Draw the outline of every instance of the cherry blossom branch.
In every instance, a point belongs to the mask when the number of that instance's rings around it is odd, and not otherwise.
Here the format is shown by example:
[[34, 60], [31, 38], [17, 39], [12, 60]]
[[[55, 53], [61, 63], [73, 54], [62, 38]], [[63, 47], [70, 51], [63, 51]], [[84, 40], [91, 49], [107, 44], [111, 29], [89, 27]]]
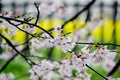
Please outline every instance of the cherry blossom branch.
[[[88, 10], [87, 16], [85, 20], [85, 22], [82, 26], [82, 27], [85, 26], [85, 25], [89, 19], [89, 10], [91, 6], [92, 5], [93, 5], [96, 0], [92, 0], [94, 1], [85, 6], [86, 7], [82, 9], [84, 10], [82, 10], [76, 14], [73, 18], [72, 20], [72, 18], [64, 23], [62, 26], [62, 27], [66, 25], [64, 24], [66, 24], [71, 21], [75, 19], [83, 12], [87, 10]], [[40, 12], [36, 3], [34, 3], [35, 6], [37, 10], [37, 19], [35, 23], [36, 25], [38, 21], [39, 19], [40, 14], [39, 16]], [[51, 28], [50, 31], [53, 31], [54, 29], [55, 28]], [[86, 10], [86, 8], [87, 8], [87, 9]], [[77, 15], [77, 16], [76, 17], [76, 15]]]
[[115, 46], [120, 47], [120, 44], [108, 43], [94, 43], [90, 42], [92, 43], [88, 43], [84, 42], [86, 43], [82, 42], [74, 42], [77, 44], [90, 45], [111, 45]]
[[[15, 59], [18, 55], [17, 53], [9, 59], [3, 66], [0, 70], [0, 73], [8, 66], [11, 61]], [[24, 52], [28, 47], [26, 47], [20, 52]]]
[[[31, 37], [21, 44], [17, 45], [15, 45], [16, 47], [22, 45], [26, 44], [27, 42], [31, 40], [34, 36]], [[53, 29], [54, 31], [54, 28], [50, 28], [52, 29], [47, 30], [51, 32]], [[44, 33], [42, 31], [41, 34], [40, 32], [38, 36]], [[42, 38], [44, 37], [39, 37]]]
[[24, 21], [12, 18], [1, 16], [0, 17], [1, 18], [7, 20], [13, 20], [14, 21], [23, 23], [34, 26], [40, 29], [46, 33], [52, 38], [54, 38], [48, 31], [41, 27], [36, 24], [34, 24]]
[[104, 76], [102, 75], [92, 68], [86, 64], [85, 64], [87, 67], [93, 71], [106, 80], [109, 80]]
[[[120, 47], [120, 45], [119, 44], [111, 43], [96, 43], [98, 44], [94, 43], [88, 43], [76, 42], [76, 44], [81, 44], [94, 45], [111, 45], [115, 46]], [[120, 58], [119, 60], [113, 68], [108, 74], [107, 76], [112, 76], [110, 75], [114, 74], [120, 65]]]
[[25, 56], [20, 52], [19, 52], [13, 44], [4, 36], [0, 33], [0, 36], [7, 42], [5, 43], [9, 43], [8, 44], [12, 49], [13, 47], [13, 50], [17, 51], [15, 52], [21, 55], [30, 66], [34, 65], [36, 64], [29, 59], [25, 57], [27, 56]]
[[[21, 44], [17, 45], [15, 45], [16, 47], [22, 45], [26, 44], [27, 42], [31, 40], [34, 36], [31, 37]], [[54, 28], [52, 28], [48, 30], [50, 32], [54, 30]], [[38, 36], [44, 33], [42, 32], [40, 32]], [[42, 38], [44, 37], [39, 37]]]
[[75, 19], [82, 13], [87, 10], [94, 4], [96, 0], [92, 0], [91, 2], [87, 4], [84, 8], [71, 18], [64, 23], [61, 28], [63, 29], [65, 25], [69, 22], [74, 20]]
[[26, 33], [27, 34], [31, 35], [33, 37], [37, 37], [32, 34], [18, 27], [16, 27], [18, 26], [8, 20], [6, 20], [8, 23], [14, 26], [18, 29], [21, 30], [21, 31]]
[[[16, 47], [19, 46], [24, 45], [30, 41], [33, 37], [33, 36], [29, 38], [24, 42], [20, 44], [15, 45]], [[43, 38], [44, 39], [46, 37], [40, 37], [38, 38]], [[36, 35], [35, 37], [37, 37]], [[41, 32], [41, 34], [42, 34], [42, 33]]]

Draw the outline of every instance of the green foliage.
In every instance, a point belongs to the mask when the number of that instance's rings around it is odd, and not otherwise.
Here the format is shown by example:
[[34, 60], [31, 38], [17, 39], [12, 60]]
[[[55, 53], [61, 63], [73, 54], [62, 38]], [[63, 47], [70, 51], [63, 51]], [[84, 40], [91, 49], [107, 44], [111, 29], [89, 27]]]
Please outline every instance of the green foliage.
[[52, 60], [60, 61], [62, 58], [62, 51], [59, 49], [54, 48], [52, 52], [50, 53], [52, 54], [51, 57]]
[[75, 69], [73, 69], [72, 72], [72, 76], [75, 77], [77, 76], [77, 72], [79, 72]]

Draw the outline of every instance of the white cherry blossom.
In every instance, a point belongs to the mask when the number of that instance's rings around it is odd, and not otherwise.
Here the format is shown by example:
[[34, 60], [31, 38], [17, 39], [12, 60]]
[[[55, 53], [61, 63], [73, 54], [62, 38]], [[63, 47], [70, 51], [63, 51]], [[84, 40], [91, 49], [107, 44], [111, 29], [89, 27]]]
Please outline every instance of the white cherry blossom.
[[54, 39], [55, 39], [54, 44], [55, 42], [55, 47], [59, 49], [62, 49], [64, 53], [65, 52], [73, 50], [72, 49], [75, 45], [75, 43], [73, 42], [68, 38], [64, 36], [58, 35], [56, 35]]
[[57, 25], [59, 26], [55, 26], [54, 29], [56, 32], [61, 32], [62, 28], [61, 30], [61, 25]]
[[0, 76], [0, 80], [14, 80], [15, 77], [14, 76], [12, 73], [4, 74], [6, 73], [1, 73]]

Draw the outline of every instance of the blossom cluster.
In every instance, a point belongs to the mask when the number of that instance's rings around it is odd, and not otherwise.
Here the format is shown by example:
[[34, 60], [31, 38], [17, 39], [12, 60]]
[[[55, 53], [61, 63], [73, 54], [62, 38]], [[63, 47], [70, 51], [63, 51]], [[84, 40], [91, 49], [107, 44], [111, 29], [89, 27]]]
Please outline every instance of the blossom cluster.
[[37, 38], [31, 40], [31, 43], [33, 47], [41, 49], [42, 47], [42, 49], [45, 48], [55, 47], [62, 50], [64, 52], [71, 51], [72, 49], [73, 47], [74, 49], [75, 43], [76, 42], [73, 42], [71, 37], [64, 36], [63, 34], [60, 34], [61, 30], [62, 32], [61, 26], [56, 26], [55, 29], [56, 32], [58, 32], [58, 34], [55, 35], [54, 38], [51, 38], [48, 34], [44, 33], [42, 34], [42, 38], [37, 39]]
[[81, 79], [82, 80], [90, 80], [90, 76], [91, 75], [87, 74], [86, 69], [85, 65], [84, 67], [82, 60], [81, 62], [81, 59], [78, 59], [77, 56], [73, 56], [72, 59], [67, 59], [63, 60], [60, 62], [52, 62], [49, 60], [43, 60], [39, 63], [38, 63], [35, 65], [33, 67], [30, 71], [31, 74], [30, 79], [33, 80], [40, 80], [38, 79], [47, 80], [58, 79], [62, 80], [60, 79], [66, 80], [70, 80], [72, 79], [77, 80]]
[[[62, 61], [58, 62], [47, 60], [43, 60], [39, 63], [36, 63], [30, 71], [31, 74], [30, 79], [33, 80], [40, 80], [38, 79], [47, 80], [58, 79], [69, 80], [73, 80], [71, 79], [78, 80], [91, 80], [90, 76], [92, 76], [85, 71], [89, 68], [85, 65], [95, 65], [100, 64], [98, 65], [102, 64], [101, 65], [103, 64], [104, 69], [110, 71], [113, 67], [115, 64], [114, 60], [116, 55], [116, 53], [114, 52], [110, 52], [107, 48], [106, 46], [101, 46], [97, 48], [98, 49], [92, 51], [90, 46], [88, 45], [86, 46], [82, 48], [80, 53], [77, 54], [77, 52], [72, 52], [71, 54], [71, 58], [69, 59], [63, 59]], [[112, 80], [111, 78], [110, 80]]]

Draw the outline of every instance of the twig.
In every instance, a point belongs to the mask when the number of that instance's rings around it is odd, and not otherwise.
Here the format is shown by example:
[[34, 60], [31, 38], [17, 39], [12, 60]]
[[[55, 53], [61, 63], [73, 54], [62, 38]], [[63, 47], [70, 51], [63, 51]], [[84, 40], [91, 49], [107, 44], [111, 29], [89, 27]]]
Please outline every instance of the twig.
[[[15, 59], [18, 55], [17, 53], [7, 61], [0, 70], [0, 73], [8, 66], [11, 61]], [[27, 48], [28, 47], [24, 48], [21, 52], [24, 52]]]
[[[26, 44], [26, 43], [32, 39], [34, 37], [30, 37], [30, 38], [21, 44], [17, 45], [15, 45], [16, 47], [22, 45]], [[47, 31], [51, 31], [55, 29], [53, 28], [52, 28]], [[40, 35], [44, 33], [42, 32], [40, 33], [38, 34]]]
[[81, 28], [85, 26], [90, 19], [90, 9], [89, 11], [90, 7], [87, 11], [87, 16], [85, 20], [85, 22], [81, 27]]
[[12, 18], [1, 16], [0, 17], [1, 18], [7, 20], [13, 20], [14, 21], [23, 23], [34, 26], [42, 30], [47, 33], [50, 37], [54, 38], [48, 31], [41, 27], [35, 24], [34, 24], [24, 21]]
[[26, 33], [27, 34], [31, 35], [33, 37], [37, 37], [32, 34], [26, 31], [25, 31], [22, 29], [18, 27], [16, 27], [18, 26], [8, 20], [5, 21], [8, 21], [8, 23], [14, 26], [18, 29]]
[[86, 64], [85, 64], [87, 67], [93, 71], [106, 80], [109, 80], [104, 76], [102, 75], [92, 68]]
[[[113, 21], [114, 27], [112, 35], [113, 37], [113, 42], [116, 43], [117, 42], [116, 33], [117, 27], [116, 29], [117, 25], [116, 27], [116, 22], [118, 11], [118, 7], [117, 9], [118, 3], [119, 2], [115, 1], [113, 7], [114, 12], [113, 15]], [[112, 47], [115, 48], [115, 47], [116, 46]]]
[[17, 51], [15, 52], [21, 55], [30, 66], [34, 65], [36, 64], [29, 59], [25, 57], [27, 56], [25, 56], [20, 52], [16, 49], [16, 47], [9, 41], [11, 40], [9, 40], [4, 36], [0, 33], [0, 36], [7, 42], [5, 43], [9, 43], [8, 44], [12, 49], [13, 47], [13, 50]]
[[40, 13], [39, 8], [35, 2], [34, 4], [37, 10], [37, 18], [35, 24], [36, 26], [38, 21], [39, 19], [40, 14], [39, 16]]
[[85, 42], [86, 43], [82, 42], [76, 42], [76, 44], [80, 44], [87, 45], [111, 45], [115, 46], [120, 47], [120, 45], [119, 44], [109, 43], [91, 43], [93, 42], [89, 43]]
[[80, 11], [74, 16], [68, 20], [63, 24], [61, 28], [63, 29], [65, 25], [69, 22], [74, 20], [75, 19], [83, 12], [87, 10], [94, 4], [96, 0], [93, 0], [89, 3]]
[[115, 73], [118, 68], [119, 68], [120, 64], [120, 58], [119, 60], [110, 72], [109, 72], [107, 76], [110, 76]]

